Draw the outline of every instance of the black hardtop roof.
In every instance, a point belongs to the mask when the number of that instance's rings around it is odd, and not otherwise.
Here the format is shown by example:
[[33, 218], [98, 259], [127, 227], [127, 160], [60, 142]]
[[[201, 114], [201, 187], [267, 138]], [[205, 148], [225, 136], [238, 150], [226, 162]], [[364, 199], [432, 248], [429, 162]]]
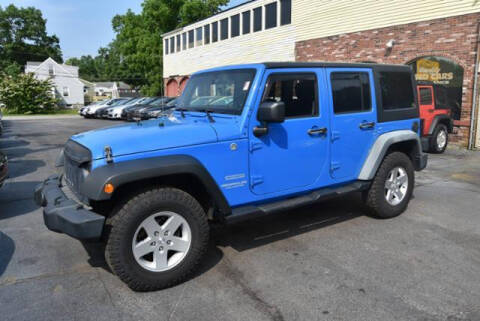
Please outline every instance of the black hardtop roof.
[[321, 67], [333, 68], [337, 67], [344, 68], [373, 68], [371, 69], [379, 68], [398, 69], [411, 70], [411, 67], [407, 65], [391, 64], [364, 63], [334, 62], [264, 62], [263, 64], [267, 69], [290, 68], [323, 68]]

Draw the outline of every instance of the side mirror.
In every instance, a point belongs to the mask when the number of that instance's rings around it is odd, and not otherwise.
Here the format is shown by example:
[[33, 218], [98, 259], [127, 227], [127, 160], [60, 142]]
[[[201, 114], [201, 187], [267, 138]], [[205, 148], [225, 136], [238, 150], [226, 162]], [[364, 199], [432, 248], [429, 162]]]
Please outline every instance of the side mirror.
[[280, 101], [279, 102], [275, 101], [266, 101], [260, 104], [258, 111], [257, 118], [260, 122], [270, 123], [268, 122], [275, 123], [282, 123], [285, 119], [285, 106], [284, 102]]

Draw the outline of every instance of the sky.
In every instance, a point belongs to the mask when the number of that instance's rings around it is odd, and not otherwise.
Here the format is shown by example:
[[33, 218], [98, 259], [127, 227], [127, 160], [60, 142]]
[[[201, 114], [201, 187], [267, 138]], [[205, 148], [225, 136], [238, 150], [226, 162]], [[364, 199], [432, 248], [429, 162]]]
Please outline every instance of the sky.
[[[43, 17], [47, 19], [47, 34], [56, 34], [59, 38], [64, 60], [73, 57], [78, 57], [82, 55], [96, 55], [99, 48], [106, 45], [113, 39], [114, 35], [111, 25], [111, 20], [115, 15], [124, 13], [129, 9], [137, 13], [141, 12], [141, 4], [144, 0], [0, 0], [0, 6], [4, 7], [12, 3], [18, 7], [24, 7], [33, 6], [42, 11]], [[235, 6], [248, 0], [233, 0], [226, 6]]]

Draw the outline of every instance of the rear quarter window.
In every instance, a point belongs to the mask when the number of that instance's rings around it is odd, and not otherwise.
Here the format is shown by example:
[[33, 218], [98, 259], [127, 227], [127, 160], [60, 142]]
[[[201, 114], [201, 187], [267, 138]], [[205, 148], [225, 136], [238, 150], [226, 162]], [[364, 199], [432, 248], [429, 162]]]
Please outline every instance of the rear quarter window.
[[432, 103], [432, 93], [430, 88], [422, 87], [424, 88], [420, 88], [420, 98], [419, 96], [420, 104], [423, 105], [431, 105]]
[[415, 108], [415, 104], [412, 81], [411, 73], [400, 71], [384, 71], [379, 73], [379, 81], [381, 92], [382, 104], [384, 110], [393, 110]]

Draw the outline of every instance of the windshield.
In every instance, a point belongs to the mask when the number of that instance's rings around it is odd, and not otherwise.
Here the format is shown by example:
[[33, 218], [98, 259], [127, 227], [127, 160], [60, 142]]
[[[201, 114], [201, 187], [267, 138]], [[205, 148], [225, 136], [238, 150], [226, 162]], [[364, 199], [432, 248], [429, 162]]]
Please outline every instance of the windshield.
[[219, 113], [234, 114], [239, 115], [242, 111], [252, 83], [255, 73], [255, 69], [240, 69], [236, 70], [228, 70], [203, 73], [192, 76], [188, 83], [182, 96], [177, 99], [176, 104], [177, 108], [189, 110], [204, 110]]
[[116, 106], [124, 104], [127, 101], [124, 99], [119, 99], [115, 101], [111, 104], [109, 105], [112, 106]]

